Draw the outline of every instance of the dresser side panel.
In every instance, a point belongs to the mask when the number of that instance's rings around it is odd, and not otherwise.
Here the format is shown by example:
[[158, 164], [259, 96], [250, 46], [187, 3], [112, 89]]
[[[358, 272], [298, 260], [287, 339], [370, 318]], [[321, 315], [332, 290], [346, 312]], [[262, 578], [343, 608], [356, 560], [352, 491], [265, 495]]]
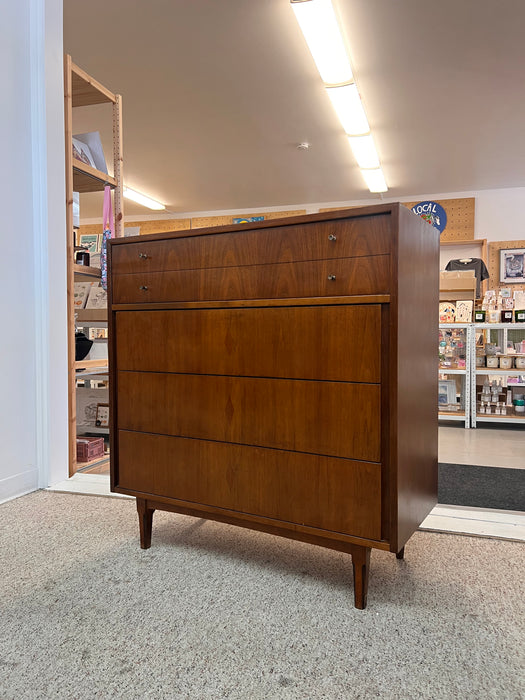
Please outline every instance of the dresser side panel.
[[397, 471], [396, 479], [397, 499], [397, 540], [393, 544], [398, 551], [437, 503], [438, 423], [437, 409], [438, 333], [437, 313], [439, 297], [439, 231], [404, 207], [399, 206], [399, 230], [397, 260], [398, 272], [398, 288], [395, 302], [397, 309]]

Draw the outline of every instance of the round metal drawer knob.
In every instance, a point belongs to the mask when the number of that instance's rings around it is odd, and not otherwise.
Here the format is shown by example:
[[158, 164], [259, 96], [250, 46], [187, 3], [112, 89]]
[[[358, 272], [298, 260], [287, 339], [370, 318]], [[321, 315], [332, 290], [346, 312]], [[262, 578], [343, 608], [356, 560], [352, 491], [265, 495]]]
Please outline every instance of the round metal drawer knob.
[[141, 252], [139, 252], [138, 256], [142, 259], [148, 259], [148, 254]]
[[146, 291], [148, 290], [148, 286], [144, 285], [141, 285], [139, 290]]
[[329, 234], [328, 239], [330, 241], [336, 241], [337, 239], [336, 235], [332, 234]]
[[327, 279], [330, 281], [335, 281], [336, 279], [336, 275], [332, 274], [330, 276], [329, 274]]

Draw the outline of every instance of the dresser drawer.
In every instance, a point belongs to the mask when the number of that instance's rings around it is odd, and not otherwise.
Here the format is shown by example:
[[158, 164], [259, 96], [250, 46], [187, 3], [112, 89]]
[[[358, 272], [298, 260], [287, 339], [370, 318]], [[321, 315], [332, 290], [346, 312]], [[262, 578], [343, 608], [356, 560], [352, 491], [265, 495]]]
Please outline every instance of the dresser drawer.
[[191, 503], [245, 513], [276, 520], [377, 540], [381, 539], [381, 465], [377, 464], [240, 445], [119, 431], [118, 438], [119, 454], [118, 487], [148, 495], [177, 499]]
[[381, 461], [380, 440], [380, 385], [241, 377], [230, 377], [119, 371], [117, 393], [118, 424], [121, 429], [219, 441], [336, 456], [377, 462]]
[[125, 370], [308, 379], [378, 383], [380, 379], [381, 306], [374, 305], [213, 309], [156, 310], [148, 311], [121, 311], [116, 313], [115, 330], [120, 369]]
[[379, 255], [372, 257], [344, 258], [326, 261], [202, 269], [117, 275], [113, 277], [112, 295], [114, 304], [153, 303], [161, 302], [287, 298], [384, 294], [390, 291], [389, 265], [391, 256]]
[[122, 245], [112, 245], [111, 254], [112, 274], [125, 274], [143, 272], [159, 272], [177, 270], [264, 264], [386, 254], [390, 253], [391, 237], [391, 221], [389, 215], [322, 222], [313, 222], [306, 225], [291, 225], [253, 230], [177, 237], [166, 240], [148, 240], [147, 235], [141, 242]]

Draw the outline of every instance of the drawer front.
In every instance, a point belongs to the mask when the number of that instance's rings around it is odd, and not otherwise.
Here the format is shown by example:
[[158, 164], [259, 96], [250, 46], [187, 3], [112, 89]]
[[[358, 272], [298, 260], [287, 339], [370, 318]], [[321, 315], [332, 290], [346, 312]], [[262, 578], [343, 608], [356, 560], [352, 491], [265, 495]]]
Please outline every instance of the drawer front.
[[113, 303], [117, 304], [248, 299], [290, 298], [382, 294], [390, 292], [389, 255], [379, 255], [372, 257], [350, 258], [311, 262], [188, 270], [118, 275], [112, 277], [112, 289]]
[[141, 493], [176, 499], [282, 521], [304, 525], [366, 538], [379, 540], [381, 536], [381, 465], [369, 463], [246, 446], [120, 431], [118, 435], [119, 453], [118, 486]]
[[380, 385], [373, 384], [211, 376], [120, 371], [118, 375], [117, 394], [118, 425], [121, 429], [252, 445], [378, 462], [381, 461], [380, 440]]
[[379, 383], [380, 379], [380, 329], [381, 307], [377, 305], [348, 306], [288, 307], [184, 310], [124, 311], [116, 313], [115, 330], [119, 369], [125, 370], [307, 379]]
[[337, 220], [254, 230], [181, 237], [167, 240], [150, 241], [147, 236], [139, 243], [112, 245], [111, 259], [113, 274], [121, 274], [249, 265], [328, 259], [340, 257], [369, 256], [389, 253], [391, 243], [390, 216], [384, 215], [357, 219]]

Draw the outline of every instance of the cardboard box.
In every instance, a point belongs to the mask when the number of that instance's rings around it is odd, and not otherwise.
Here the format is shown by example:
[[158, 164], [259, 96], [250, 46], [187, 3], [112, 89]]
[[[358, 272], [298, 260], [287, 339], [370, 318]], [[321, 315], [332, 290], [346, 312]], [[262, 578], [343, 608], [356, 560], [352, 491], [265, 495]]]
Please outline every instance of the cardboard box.
[[464, 271], [440, 271], [440, 290], [471, 289], [476, 289], [476, 278], [473, 270]]
[[476, 295], [477, 282], [474, 270], [468, 270], [464, 271], [440, 271], [440, 300], [447, 300], [452, 301], [474, 299]]

